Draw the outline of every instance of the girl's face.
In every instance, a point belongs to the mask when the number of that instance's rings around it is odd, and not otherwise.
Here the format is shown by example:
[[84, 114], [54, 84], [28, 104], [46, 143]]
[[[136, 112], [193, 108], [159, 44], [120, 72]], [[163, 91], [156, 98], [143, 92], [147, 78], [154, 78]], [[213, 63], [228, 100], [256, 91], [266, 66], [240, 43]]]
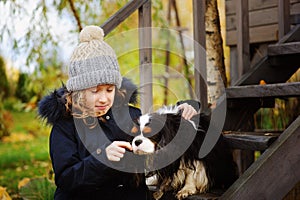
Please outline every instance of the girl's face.
[[105, 85], [98, 85], [98, 86], [87, 89], [85, 95], [86, 93], [86, 106], [89, 108], [94, 110], [95, 116], [99, 117], [107, 113], [108, 111], [112, 106], [114, 101], [115, 91], [115, 85], [107, 84], [103, 84]]

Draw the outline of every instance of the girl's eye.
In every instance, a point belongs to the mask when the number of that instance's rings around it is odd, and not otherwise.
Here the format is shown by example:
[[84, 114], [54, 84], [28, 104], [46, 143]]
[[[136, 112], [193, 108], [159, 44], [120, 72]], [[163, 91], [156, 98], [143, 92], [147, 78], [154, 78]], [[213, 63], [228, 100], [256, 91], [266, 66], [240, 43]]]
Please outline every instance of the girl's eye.
[[114, 89], [113, 88], [109, 88], [108, 87], [107, 92], [113, 92]]
[[95, 94], [96, 92], [97, 94], [97, 90], [91, 90], [91, 93]]

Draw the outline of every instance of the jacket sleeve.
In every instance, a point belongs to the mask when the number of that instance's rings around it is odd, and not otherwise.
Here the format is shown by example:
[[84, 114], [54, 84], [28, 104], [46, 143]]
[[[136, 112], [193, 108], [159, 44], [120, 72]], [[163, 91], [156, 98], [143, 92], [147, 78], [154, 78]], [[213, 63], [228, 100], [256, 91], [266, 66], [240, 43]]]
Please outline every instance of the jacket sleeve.
[[76, 136], [75, 127], [69, 123], [65, 123], [61, 122], [54, 125], [51, 132], [50, 141], [50, 154], [52, 162], [55, 175], [55, 180], [56, 184], [60, 189], [65, 190], [71, 190], [75, 189], [79, 187], [84, 188], [94, 187], [99, 187], [103, 184], [111, 179], [110, 174], [113, 170], [99, 161], [99, 159], [102, 155], [102, 159], [107, 159], [104, 151], [104, 147], [97, 149], [97, 151], [91, 154], [86, 154], [86, 157], [80, 156], [83, 152], [78, 152], [78, 149], [85, 149], [77, 146], [82, 145]]

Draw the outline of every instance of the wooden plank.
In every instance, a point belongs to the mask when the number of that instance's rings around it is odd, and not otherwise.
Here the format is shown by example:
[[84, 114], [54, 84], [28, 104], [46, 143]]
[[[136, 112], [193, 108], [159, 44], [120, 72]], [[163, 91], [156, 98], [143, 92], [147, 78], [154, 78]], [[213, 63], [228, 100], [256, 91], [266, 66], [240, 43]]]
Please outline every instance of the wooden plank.
[[[270, 7], [272, 8], [268, 8], [260, 10], [249, 12], [249, 27], [252, 28], [260, 26], [269, 25], [278, 23], [278, 7]], [[227, 15], [226, 18], [226, 31], [236, 30], [236, 16], [235, 14], [233, 15]], [[300, 3], [292, 5], [291, 6], [291, 15], [290, 19], [291, 23], [295, 23], [295, 19], [300, 12]]]
[[256, 129], [253, 131], [248, 132], [250, 131], [223, 131], [223, 134], [229, 134], [242, 135], [246, 135], [263, 136], [273, 136], [277, 137], [285, 130], [277, 130], [261, 129]]
[[[273, 24], [273, 25], [262, 26], [253, 28], [250, 29], [249, 32], [250, 43], [270, 42], [273, 42], [278, 40], [278, 26], [277, 24]], [[231, 46], [232, 46], [236, 45], [237, 41], [237, 37], [236, 36], [237, 34], [236, 30], [234, 30], [226, 32], [226, 45]]]
[[290, 31], [290, 0], [278, 0], [278, 31], [279, 39], [280, 39], [286, 34]]
[[290, 4], [290, 13], [291, 15], [295, 15], [300, 14], [300, 2], [296, 2], [298, 3]]
[[193, 28], [194, 34], [194, 62], [195, 68], [194, 72], [195, 76], [195, 92], [197, 97], [200, 101], [202, 105], [201, 108], [206, 109], [208, 106], [207, 88], [206, 81], [207, 77], [206, 66], [206, 55], [203, 49], [206, 49], [206, 43], [205, 39], [206, 35], [205, 28], [205, 19], [206, 3], [205, 1], [193, 0], [193, 24], [194, 30]]
[[230, 147], [234, 149], [240, 149], [257, 151], [261, 151], [265, 150], [277, 139], [279, 135], [278, 134], [274, 134], [264, 133], [260, 134], [251, 132], [242, 132], [244, 133], [238, 132], [232, 132], [228, 133], [223, 133], [224, 139], [229, 146]]
[[152, 41], [151, 18], [151, 1], [149, 0], [139, 8], [139, 48], [140, 70], [140, 99], [142, 113], [152, 112], [153, 99], [152, 84]]
[[237, 0], [237, 21], [237, 53], [238, 59], [237, 57], [238, 70], [239, 76], [246, 73], [250, 68], [250, 56], [249, 35], [249, 25], [248, 4], [248, 0]]
[[123, 7], [119, 10], [106, 21], [101, 25], [101, 26], [104, 31], [105, 35], [107, 35], [122, 22], [127, 18], [147, 1], [148, 0], [138, 0], [140, 1], [131, 0]]
[[280, 44], [270, 45], [268, 47], [268, 55], [271, 56], [285, 55], [290, 54], [299, 54], [300, 57], [300, 42], [291, 42], [289, 43]]
[[274, 108], [275, 104], [275, 99], [273, 98], [246, 98], [240, 99], [242, 98], [238, 98], [236, 99], [227, 99], [227, 107], [228, 109], [232, 109], [236, 108], [238, 109], [246, 105], [249, 107], [267, 108]]
[[[252, 28], [259, 26], [269, 25], [273, 24], [277, 24], [278, 20], [277, 13], [278, 13], [278, 9], [275, 7], [271, 8], [270, 8], [263, 10], [258, 10], [253, 12], [249, 12], [249, 27]], [[226, 31], [236, 30], [236, 23], [237, 19], [236, 15], [231, 15], [226, 17]]]
[[232, 86], [228, 88], [226, 88], [226, 95], [227, 99], [231, 99], [250, 98], [267, 98], [271, 97], [275, 98], [280, 97], [295, 97], [300, 96], [300, 82], [293, 82], [291, 83], [267, 84], [265, 85], [256, 85], [236, 86]]
[[[262, 10], [278, 6], [278, 0], [253, 0], [249, 1], [249, 10], [250, 12], [258, 10]], [[235, 14], [236, 10], [236, 5], [235, 0], [226, 0], [225, 3], [225, 9], [226, 15], [231, 15]], [[292, 6], [294, 6], [296, 4], [300, 3], [300, 0], [290, 0], [291, 7]]]
[[[277, 3], [277, 1], [275, 0], [270, 0], [266, 1], [262, 0], [252, 0], [250, 1], [249, 2], [249, 11], [253, 11], [265, 9], [269, 8], [276, 7]], [[225, 6], [225, 10], [226, 16], [230, 15], [234, 15], [236, 12], [236, 0], [226, 0]]]
[[259, 158], [256, 162], [254, 162], [238, 180], [219, 198], [220, 200], [224, 199], [237, 200], [244, 199], [242, 200], [263, 199], [282, 199], [300, 179], [300, 172], [299, 168], [300, 164], [300, 153], [299, 149], [300, 143], [300, 115], [280, 136]]

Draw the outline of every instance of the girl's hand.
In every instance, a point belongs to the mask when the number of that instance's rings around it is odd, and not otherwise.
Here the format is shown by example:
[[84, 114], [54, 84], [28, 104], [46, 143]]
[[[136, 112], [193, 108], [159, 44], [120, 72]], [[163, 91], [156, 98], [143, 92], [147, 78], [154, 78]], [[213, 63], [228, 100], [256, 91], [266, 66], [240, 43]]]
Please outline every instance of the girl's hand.
[[126, 149], [131, 150], [132, 150], [132, 147], [130, 143], [129, 142], [121, 141], [115, 141], [110, 144], [110, 145], [105, 148], [107, 149], [105, 149], [108, 160], [113, 161], [120, 161], [120, 160], [124, 155], [126, 151]]
[[184, 104], [180, 104], [178, 107], [181, 111], [182, 109], [182, 117], [187, 120], [191, 119], [193, 116], [197, 114], [197, 111], [190, 105], [186, 103], [182, 103]]

